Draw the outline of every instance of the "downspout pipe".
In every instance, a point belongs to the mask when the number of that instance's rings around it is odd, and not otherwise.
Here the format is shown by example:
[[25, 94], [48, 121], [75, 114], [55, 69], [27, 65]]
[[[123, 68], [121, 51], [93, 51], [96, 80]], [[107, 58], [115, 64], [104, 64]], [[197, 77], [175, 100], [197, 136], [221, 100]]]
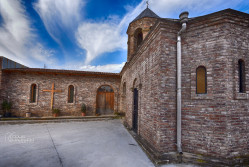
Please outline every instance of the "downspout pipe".
[[181, 122], [182, 121], [181, 114], [181, 93], [181, 75], [182, 71], [181, 66], [181, 34], [185, 31], [187, 27], [188, 15], [190, 13], [186, 12], [184, 12], [179, 15], [180, 21], [180, 22], [182, 25], [182, 27], [180, 31], [178, 32], [177, 37], [177, 150], [179, 154], [182, 154], [181, 134], [182, 133]]

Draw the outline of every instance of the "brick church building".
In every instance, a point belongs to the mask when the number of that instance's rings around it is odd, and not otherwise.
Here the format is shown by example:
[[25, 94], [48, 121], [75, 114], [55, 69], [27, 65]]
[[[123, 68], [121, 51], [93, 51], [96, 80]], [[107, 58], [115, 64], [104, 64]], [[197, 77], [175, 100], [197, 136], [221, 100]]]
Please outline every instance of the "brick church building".
[[184, 12], [180, 15], [180, 19], [161, 18], [147, 7], [143, 12], [130, 23], [127, 31], [128, 39], [128, 47], [127, 62], [120, 73], [89, 72], [81, 71], [46, 69], [28, 68], [4, 57], [0, 57], [0, 80], [1, 102], [4, 100], [11, 101], [13, 105], [11, 111], [13, 116], [24, 116], [28, 111], [34, 116], [52, 116], [51, 108], [59, 108], [62, 116], [80, 116], [80, 110], [83, 103], [87, 105], [87, 115], [93, 115], [97, 114], [108, 115], [121, 111], [126, 113], [124, 120], [125, 125], [133, 131], [136, 138], [153, 160], [158, 163], [176, 162], [177, 161], [197, 163], [210, 166], [223, 165], [249, 164], [249, 101], [248, 97], [249, 91], [249, 14], [229, 9], [203, 16], [188, 19], [188, 13]]

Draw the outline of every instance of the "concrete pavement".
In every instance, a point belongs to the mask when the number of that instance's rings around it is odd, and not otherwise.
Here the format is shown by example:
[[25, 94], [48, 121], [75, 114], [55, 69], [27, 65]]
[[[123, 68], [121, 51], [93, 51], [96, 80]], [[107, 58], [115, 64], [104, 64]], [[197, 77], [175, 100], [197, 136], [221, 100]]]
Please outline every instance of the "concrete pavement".
[[43, 166], [60, 167], [60, 166], [69, 167], [114, 167], [154, 167], [153, 163], [148, 158], [135, 141], [123, 126], [119, 120], [111, 120], [109, 121], [75, 122], [60, 123], [38, 124], [5, 125], [0, 126], [0, 166], [16, 167], [37, 166], [45, 167]]
[[[29, 166], [44, 167], [154, 167], [154, 165], [148, 158], [133, 138], [123, 126], [120, 120], [110, 120], [106, 121], [77, 122], [55, 123], [27, 124], [5, 125], [0, 125], [0, 167], [25, 167]], [[170, 167], [173, 165], [164, 165]]]

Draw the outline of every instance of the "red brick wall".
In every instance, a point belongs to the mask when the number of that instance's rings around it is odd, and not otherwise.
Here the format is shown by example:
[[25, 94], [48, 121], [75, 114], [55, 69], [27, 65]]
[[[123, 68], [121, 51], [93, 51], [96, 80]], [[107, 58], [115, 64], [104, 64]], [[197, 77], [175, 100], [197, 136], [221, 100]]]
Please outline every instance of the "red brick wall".
[[[9, 99], [13, 104], [12, 113], [17, 116], [24, 116], [26, 112], [31, 112], [33, 116], [52, 116], [50, 107], [51, 101], [51, 92], [44, 92], [41, 90], [51, 90], [53, 82], [55, 85], [55, 89], [64, 91], [61, 93], [55, 93], [54, 98], [54, 108], [58, 108], [61, 109], [61, 115], [68, 116], [80, 116], [81, 114], [80, 109], [83, 102], [87, 105], [87, 114], [92, 116], [95, 112], [96, 108], [96, 99], [97, 89], [102, 85], [110, 85], [114, 90], [115, 95], [114, 104], [114, 110], [118, 112], [119, 102], [119, 89], [120, 79], [116, 77], [103, 77], [99, 76], [94, 77], [88, 76], [58, 75], [46, 74], [41, 74], [23, 73], [15, 72], [9, 73], [4, 73], [4, 91], [3, 95], [5, 99], [9, 97]], [[34, 83], [38, 85], [38, 99], [37, 103], [29, 103], [30, 95], [30, 86]], [[68, 85], [74, 85], [75, 89], [75, 103], [71, 104], [67, 103], [68, 93]]]
[[[132, 88], [138, 88], [138, 92], [139, 96], [138, 100], [139, 104], [138, 115], [139, 115], [138, 122], [138, 133], [140, 137], [144, 138], [147, 142], [158, 150], [160, 150], [161, 138], [160, 130], [158, 125], [160, 117], [159, 114], [158, 109], [160, 106], [160, 92], [158, 91], [160, 86], [159, 79], [160, 75], [160, 65], [161, 57], [160, 59], [161, 49], [161, 34], [159, 30], [161, 28], [158, 26], [153, 26], [153, 33], [149, 33], [137, 52], [133, 56], [129, 63], [125, 66], [121, 74], [122, 74], [121, 85], [125, 82], [127, 87], [126, 96], [122, 98], [124, 106], [121, 108], [126, 109], [126, 121], [130, 128], [132, 127], [132, 121], [133, 99], [133, 95]], [[136, 30], [136, 28], [131, 27], [129, 28]], [[135, 23], [131, 26], [137, 26]], [[141, 20], [136, 23], [142, 22]], [[133, 84], [136, 79], [135, 85]]]
[[[249, 59], [248, 55], [249, 49], [249, 33], [248, 26], [249, 20], [247, 15], [229, 10], [193, 19], [187, 23], [187, 31], [183, 33], [182, 38], [182, 148], [185, 155], [191, 154], [198, 155], [202, 155], [212, 161], [212, 159], [219, 159], [224, 162], [229, 162], [231, 157], [242, 157], [248, 155], [249, 117], [248, 97], [249, 89]], [[141, 88], [139, 88], [139, 108], [138, 135], [147, 141], [155, 150], [163, 155], [176, 151], [176, 41], [177, 33], [181, 28], [180, 23], [172, 20], [161, 20], [153, 26], [152, 30], [145, 39], [141, 47], [136, 51], [131, 60], [125, 67], [122, 72], [121, 86], [126, 81], [127, 91], [126, 97], [123, 100], [122, 107], [126, 112], [126, 121], [131, 128], [132, 126], [132, 108], [133, 94], [131, 90], [133, 86], [133, 81], [137, 78], [137, 85], [141, 84]], [[196, 68], [201, 65], [207, 68], [207, 94], [196, 95]], [[238, 93], [238, 69], [237, 64], [239, 59], [244, 59], [246, 67], [246, 93]]]
[[[209, 17], [209, 20], [200, 18], [189, 22], [187, 31], [183, 36], [183, 46], [182, 67], [183, 73], [182, 78], [183, 94], [182, 98], [183, 104], [182, 112], [183, 116], [183, 151], [196, 154], [201, 154], [217, 158], [221, 157], [226, 158], [245, 155], [249, 153], [248, 143], [249, 129], [247, 128], [249, 124], [248, 98], [236, 100], [236, 94], [238, 94], [238, 69], [237, 64], [239, 59], [244, 58], [246, 65], [246, 73], [248, 78], [248, 65], [249, 60], [248, 53], [249, 32], [247, 27], [249, 19], [241, 16], [239, 17], [229, 13], [225, 14], [220, 13]], [[207, 94], [203, 95], [196, 95], [196, 68], [201, 65], [205, 66], [207, 70]], [[247, 93], [238, 95], [248, 97], [248, 88]], [[246, 84], [249, 85], [249, 80], [247, 79]]]

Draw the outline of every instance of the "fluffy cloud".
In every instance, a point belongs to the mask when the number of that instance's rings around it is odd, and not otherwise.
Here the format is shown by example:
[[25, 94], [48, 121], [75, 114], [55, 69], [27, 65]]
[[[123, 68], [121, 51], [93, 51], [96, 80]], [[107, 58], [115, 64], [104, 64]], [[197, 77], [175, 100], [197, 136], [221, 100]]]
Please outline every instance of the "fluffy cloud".
[[126, 8], [130, 10], [122, 19], [118, 19], [117, 17], [114, 17], [114, 19], [108, 19], [107, 21], [103, 22], [98, 22], [92, 23], [86, 22], [82, 22], [78, 29], [76, 33], [76, 37], [78, 44], [81, 48], [86, 50], [87, 52], [86, 58], [84, 63], [86, 65], [90, 64], [92, 60], [96, 59], [97, 57], [101, 56], [101, 54], [115, 51], [124, 49], [123, 50], [127, 49], [127, 38], [126, 31], [129, 24], [141, 11], [145, 9], [145, 3], [141, 2], [137, 7], [132, 9], [131, 7], [127, 8], [126, 6]]
[[55, 70], [56, 69], [62, 69], [75, 70], [88, 71], [105, 72], [119, 73], [123, 67], [125, 63], [126, 62], [124, 62], [120, 64], [113, 64], [99, 65], [93, 66], [95, 65], [85, 65], [82, 63], [78, 62], [77, 64], [75, 63], [71, 63], [65, 66], [53, 66]]
[[46, 49], [38, 42], [34, 42], [36, 39], [36, 37], [30, 23], [29, 19], [26, 15], [24, 8], [19, 0], [10, 0], [6, 1], [4, 0], [0, 0], [0, 14], [3, 20], [2, 24], [0, 28], [0, 56], [4, 56], [16, 61], [25, 65], [32, 65], [37, 64], [41, 60], [46, 61], [46, 58], [51, 57], [51, 54], [45, 54], [47, 55], [40, 54], [41, 50], [46, 53]]
[[77, 39], [80, 47], [86, 50], [87, 52], [85, 63], [86, 64], [88, 64], [94, 59], [100, 55], [107, 52], [112, 52], [119, 49], [125, 49], [126, 47], [125, 42], [126, 44], [126, 38], [120, 34], [120, 30], [118, 29], [118, 25], [113, 24], [109, 23], [82, 23], [79, 27], [76, 36]]
[[125, 63], [124, 61], [123, 63], [119, 64], [113, 64], [101, 65], [95, 66], [89, 65], [85, 65], [80, 67], [80, 70], [87, 71], [91, 71], [106, 72], [110, 72], [119, 73], [123, 67]]
[[0, 13], [3, 19], [3, 23], [1, 27], [0, 28], [0, 54], [3, 56], [8, 56], [15, 59], [19, 59], [19, 61], [22, 57], [21, 53], [25, 52], [24, 51], [25, 43], [27, 43], [32, 36], [32, 34], [29, 21], [28, 20], [25, 16], [25, 12], [22, 7], [19, 1], [11, 0], [7, 1], [1, 0], [0, 3]]
[[[29, 66], [34, 67], [38, 67], [43, 65], [45, 61], [47, 65], [52, 64], [54, 66], [71, 69], [70, 64], [74, 64], [78, 67], [74, 69], [97, 71], [116, 71], [122, 67], [123, 63], [119, 64], [99, 66], [90, 66], [91, 61], [97, 58], [102, 54], [119, 50], [125, 50], [127, 39], [126, 30], [130, 22], [146, 8], [146, 0], [142, 0], [140, 4], [135, 7], [130, 6], [126, 6], [127, 13], [122, 19], [114, 15], [109, 17], [107, 20], [98, 22], [90, 22], [83, 19], [82, 13], [86, 0], [37, 0], [33, 5], [43, 22], [47, 31], [54, 40], [60, 45], [62, 50], [66, 46], [65, 39], [71, 40], [71, 42], [78, 45], [81, 49], [86, 50], [86, 54], [85, 63], [80, 50], [77, 58], [82, 57], [82, 61], [75, 62], [71, 54], [65, 58], [67, 63], [63, 65], [56, 65], [55, 53], [53, 50], [47, 49], [40, 43], [35, 33], [36, 30], [32, 29], [30, 18], [28, 18], [24, 6], [22, 6], [21, 0], [0, 0], [0, 14], [3, 21], [0, 26], [0, 55], [7, 57]], [[239, 8], [242, 3], [249, 5], [249, 3], [242, 0], [233, 1], [219, 0], [161, 0], [150, 0], [150, 8], [161, 17], [171, 18], [178, 18], [178, 15], [183, 11], [189, 11], [191, 17], [202, 15], [231, 7], [237, 9]]]
[[[81, 19], [81, 15], [80, 11], [85, 3], [81, 0], [38, 0], [37, 3], [34, 3], [34, 7], [37, 12], [42, 20], [45, 26], [47, 31], [54, 40], [63, 47], [62, 44], [61, 38], [66, 35], [68, 35], [67, 31], [68, 32], [70, 32], [74, 31]], [[69, 38], [71, 36], [71, 32], [70, 34]]]

